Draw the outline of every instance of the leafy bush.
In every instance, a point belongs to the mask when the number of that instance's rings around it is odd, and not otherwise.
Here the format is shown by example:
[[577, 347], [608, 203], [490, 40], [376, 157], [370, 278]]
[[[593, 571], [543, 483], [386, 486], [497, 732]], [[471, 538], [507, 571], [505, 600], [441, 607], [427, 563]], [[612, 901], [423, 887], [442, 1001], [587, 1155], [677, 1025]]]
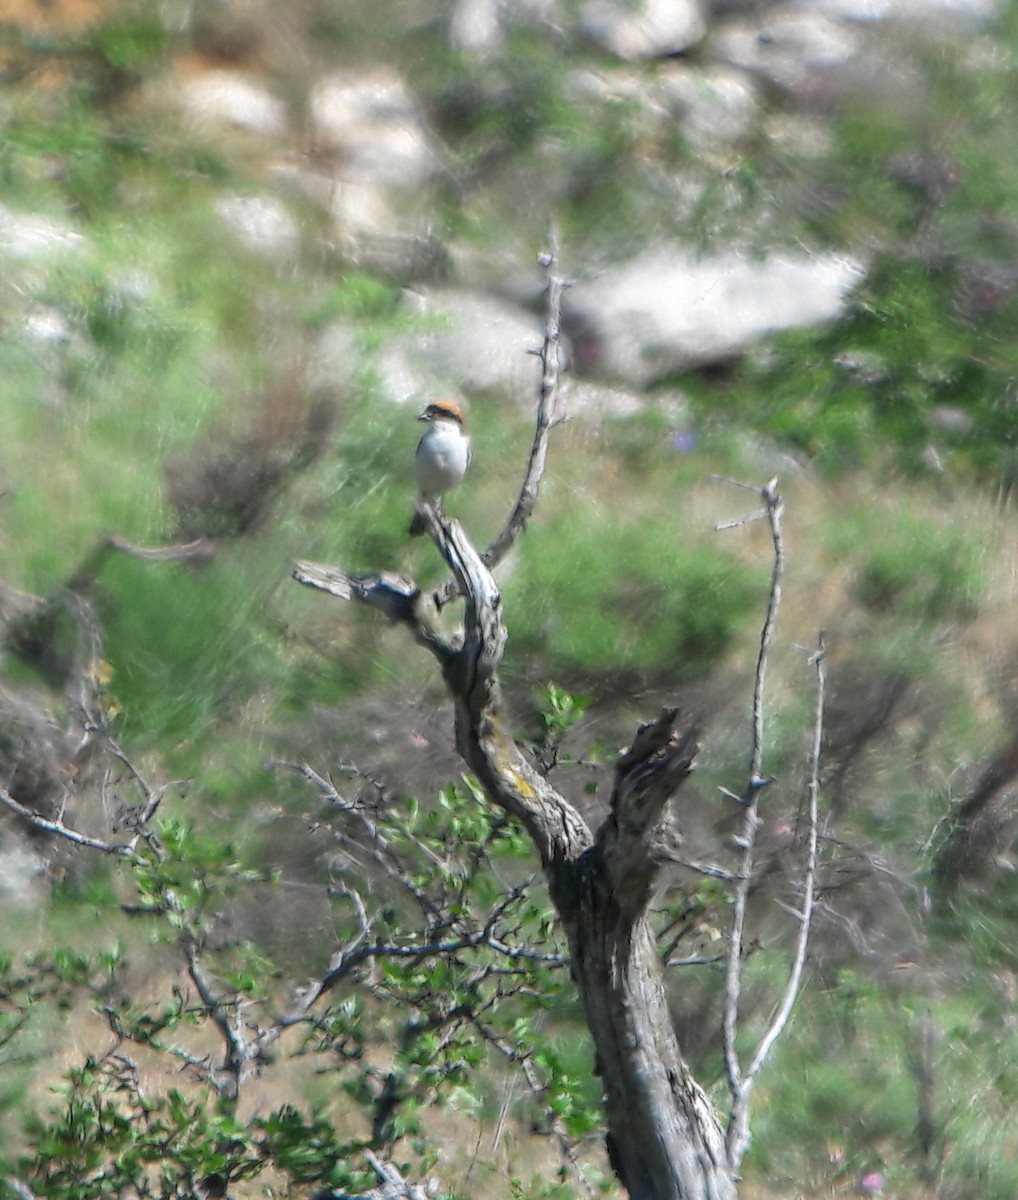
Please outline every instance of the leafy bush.
[[542, 657], [542, 671], [585, 674], [612, 673], [666, 673], [672, 678], [688, 679], [700, 676], [715, 665], [759, 598], [758, 576], [709, 543], [676, 546], [674, 535], [661, 525], [639, 521], [625, 525], [610, 524], [598, 514], [578, 511], [551, 525], [531, 529], [520, 550], [519, 580], [510, 582], [512, 635], [525, 651]]
[[[213, 827], [209, 836], [186, 818], [167, 815], [116, 862], [119, 886], [103, 915], [113, 921], [124, 894], [131, 893], [130, 910], [155, 942], [184, 951], [165, 957], [184, 971], [145, 999], [122, 985], [131, 960], [124, 945], [94, 953], [95, 928], [81, 933], [73, 950], [54, 950], [17, 964], [13, 955], [0, 956], [0, 1049], [18, 1045], [53, 1007], [79, 1017], [90, 1004], [116, 1037], [113, 1050], [78, 1054], [44, 1112], [33, 1101], [22, 1108], [23, 1138], [9, 1120], [0, 1131], [0, 1197], [8, 1174], [24, 1179], [40, 1197], [105, 1197], [141, 1187], [147, 1195], [167, 1197], [270, 1176], [280, 1186], [312, 1183], [361, 1193], [374, 1181], [358, 1167], [368, 1145], [379, 1154], [413, 1150], [413, 1173], [428, 1171], [435, 1161], [432, 1116], [439, 1105], [470, 1114], [494, 1103], [491, 1073], [523, 1065], [534, 1123], [580, 1139], [600, 1124], [599, 1088], [588, 1072], [589, 1042], [572, 1029], [544, 1031], [547, 1019], [574, 1018], [564, 955], [551, 927], [547, 894], [527, 878], [507, 889], [503, 872], [531, 856], [528, 843], [488, 806], [477, 786], [446, 788], [433, 805], [391, 804], [382, 789], [361, 779], [365, 791], [352, 802], [335, 792], [305, 796], [307, 837], [333, 846], [330, 896], [304, 879], [305, 891], [320, 891], [327, 920], [309, 969], [325, 972], [320, 994], [295, 1021], [279, 1016], [304, 993], [283, 987], [270, 961], [248, 942], [206, 936], [226, 906], [261, 906], [279, 864], [254, 870]], [[277, 1098], [245, 1120], [238, 1114], [238, 1097], [253, 1081], [237, 1060], [221, 1071], [203, 1038], [215, 1029], [225, 1038], [242, 1008], [247, 1047], [262, 1019], [272, 1024], [272, 1054], [258, 1055], [258, 1069]], [[297, 1060], [307, 1055], [324, 1084], [320, 1103], [305, 1103]], [[165, 1077], [142, 1080], [140, 1072], [159, 1058], [174, 1069]], [[0, 1092], [0, 1107], [18, 1104], [18, 1095]], [[302, 867], [315, 879], [326, 875], [319, 865]], [[360, 895], [370, 887], [370, 914]], [[364, 921], [375, 930], [364, 944]]]
[[849, 523], [845, 531], [833, 539], [836, 544], [851, 545], [851, 558], [859, 563], [854, 588], [856, 598], [869, 612], [891, 614], [907, 620], [938, 621], [966, 620], [974, 617], [976, 601], [984, 586], [978, 563], [978, 551], [965, 531], [948, 528], [909, 514], [894, 514], [877, 528], [868, 513], [861, 521]]

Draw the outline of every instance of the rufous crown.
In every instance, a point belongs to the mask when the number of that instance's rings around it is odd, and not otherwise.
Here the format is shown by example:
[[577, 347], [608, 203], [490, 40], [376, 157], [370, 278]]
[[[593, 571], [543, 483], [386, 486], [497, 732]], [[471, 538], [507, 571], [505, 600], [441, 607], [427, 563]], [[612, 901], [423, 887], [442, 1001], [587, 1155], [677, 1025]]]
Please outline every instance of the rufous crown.
[[420, 415], [419, 420], [450, 419], [456, 421], [461, 427], [465, 427], [465, 415], [461, 407], [452, 400], [442, 399], [428, 404]]

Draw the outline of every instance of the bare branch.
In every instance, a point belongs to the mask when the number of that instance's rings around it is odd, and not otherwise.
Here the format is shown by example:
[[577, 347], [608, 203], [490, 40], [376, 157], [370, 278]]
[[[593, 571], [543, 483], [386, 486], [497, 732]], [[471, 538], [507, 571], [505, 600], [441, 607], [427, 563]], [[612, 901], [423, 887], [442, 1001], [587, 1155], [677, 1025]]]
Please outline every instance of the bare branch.
[[799, 992], [805, 965], [816, 895], [816, 876], [818, 833], [818, 806], [820, 763], [823, 734], [826, 687], [825, 643], [822, 631], [819, 636], [817, 651], [811, 656], [816, 672], [815, 706], [807, 800], [806, 829], [807, 846], [802, 888], [803, 892], [801, 909], [794, 914], [799, 925], [790, 973], [782, 999], [759, 1043], [733, 1102], [727, 1135], [729, 1164], [736, 1172], [750, 1143], [749, 1114], [749, 1101], [754, 1079], [767, 1060], [775, 1044], [785, 1029]]
[[[428, 942], [400, 944], [376, 942], [363, 944], [360, 935], [352, 945], [338, 950], [332, 957], [328, 970], [303, 986], [296, 994], [289, 1008], [261, 1030], [252, 1045], [257, 1055], [262, 1055], [289, 1028], [308, 1021], [315, 1004], [365, 963], [384, 958], [424, 961], [430, 958], [449, 956], [485, 945], [501, 953], [501, 945], [483, 929], [471, 931], [457, 937]], [[514, 957], [514, 951], [508, 950], [507, 957]]]
[[816, 674], [816, 683], [813, 737], [810, 758], [810, 773], [807, 794], [806, 835], [807, 840], [806, 861], [803, 876], [803, 897], [792, 967], [784, 996], [775, 1017], [757, 1049], [747, 1073], [746, 1082], [750, 1081], [763, 1066], [774, 1044], [786, 1025], [799, 990], [807, 952], [815, 895], [818, 829], [818, 807], [820, 760], [823, 736], [826, 687], [825, 640], [821, 631], [818, 641], [818, 649], [813, 658]]
[[[298, 583], [345, 600], [351, 600], [374, 609], [391, 621], [407, 625], [417, 642], [433, 653], [443, 663], [451, 659], [458, 649], [456, 643], [438, 630], [436, 624], [438, 609], [433, 593], [425, 596], [411, 579], [387, 572], [358, 575], [348, 573], [336, 567], [301, 560], [293, 567], [292, 576]], [[420, 513], [432, 529], [441, 528], [441, 518], [426, 505], [420, 505]]]
[[616, 766], [610, 814], [599, 829], [596, 844], [603, 852], [617, 902], [633, 914], [642, 913], [645, 908], [661, 857], [659, 845], [661, 820], [666, 804], [682, 782], [693, 770], [695, 756], [699, 748], [695, 728], [679, 736], [674, 730], [678, 709], [664, 709], [658, 720], [640, 727], [631, 745], [620, 753]]
[[720, 483], [757, 494], [760, 493], [759, 485], [749, 484], [732, 477], [715, 474], [711, 474], [707, 477], [715, 482]]
[[[428, 1194], [426, 1189], [414, 1186], [407, 1182], [398, 1169], [390, 1163], [383, 1163], [369, 1150], [365, 1150], [365, 1158], [379, 1177], [380, 1187], [371, 1193], [371, 1197], [380, 1200], [426, 1200]], [[370, 1200], [367, 1196], [360, 1200]]]
[[760, 492], [769, 523], [773, 548], [773, 562], [768, 604], [762, 628], [754, 680], [752, 718], [752, 737], [748, 779], [741, 800], [746, 809], [740, 836], [743, 852], [738, 872], [739, 882], [735, 889], [724, 993], [723, 1040], [727, 1081], [734, 1105], [741, 1094], [744, 1082], [736, 1044], [736, 1038], [740, 998], [744, 932], [748, 901], [752, 880], [756, 836], [759, 825], [757, 805], [758, 794], [765, 782], [762, 773], [764, 745], [764, 702], [766, 675], [778, 610], [780, 606], [784, 556], [781, 522], [785, 504], [777, 490], [777, 479], [771, 479]]
[[[526, 469], [517, 500], [504, 526], [480, 557], [485, 566], [492, 568], [498, 564], [519, 538], [534, 510], [545, 471], [550, 432], [559, 421], [558, 387], [563, 355], [560, 339], [561, 306], [563, 293], [569, 285], [555, 270], [558, 264], [558, 234], [553, 228], [550, 240], [550, 249], [541, 255], [540, 261], [547, 274], [547, 299], [543, 345], [538, 353], [542, 366], [534, 436]], [[435, 604], [440, 608], [461, 593], [460, 581], [451, 579], [434, 593]]]
[[144, 797], [145, 802], [140, 812], [132, 817], [130, 824], [137, 832], [130, 844], [132, 851], [136, 847], [139, 839], [145, 839], [156, 853], [162, 858], [161, 848], [155, 845], [154, 836], [149, 828], [166, 794], [172, 789], [184, 786], [187, 781], [175, 780], [155, 788], [150, 785], [115, 738], [106, 736], [106, 744], [109, 751], [127, 770]]
[[710, 878], [714, 878], [725, 881], [733, 881], [741, 878], [738, 874], [715, 864], [681, 858], [675, 860], [677, 864], [694, 873]]
[[413, 602], [419, 590], [411, 580], [386, 572], [354, 575], [332, 566], [299, 561], [293, 572], [294, 579], [306, 586], [320, 590], [345, 600], [355, 599], [377, 609], [392, 620], [410, 621], [413, 617]]
[[[359, 806], [345, 799], [331, 782], [307, 764], [292, 763], [273, 759], [269, 764], [270, 768], [287, 770], [296, 773], [315, 786], [324, 800], [355, 818], [367, 835], [368, 846], [357, 846], [394, 882], [409, 894], [429, 920], [440, 923], [441, 913], [431, 899], [416, 886], [410, 873], [403, 868], [397, 855], [391, 853], [388, 841], [381, 829]], [[423, 844], [417, 841], [417, 848], [434, 861], [439, 861]]]
[[216, 548], [215, 543], [209, 538], [201, 537], [186, 543], [175, 544], [163, 547], [143, 547], [135, 545], [115, 535], [109, 535], [103, 540], [110, 548], [137, 559], [152, 562], [207, 561], [215, 556]]
[[665, 965], [670, 968], [675, 967], [695, 966], [699, 967], [718, 964], [725, 961], [726, 956], [722, 954], [709, 957], [693, 956], [680, 959], [667, 959]]
[[255, 1046], [245, 1038], [237, 1001], [226, 995], [217, 992], [215, 983], [204, 965], [201, 947], [194, 937], [184, 939], [184, 949], [189, 974], [197, 989], [208, 1015], [220, 1033], [226, 1048], [220, 1073], [210, 1073], [210, 1080], [223, 1098], [234, 1103], [238, 1100], [241, 1087], [250, 1073], [253, 1062], [257, 1055]]
[[77, 845], [83, 846], [100, 852], [133, 860], [137, 857], [132, 844], [109, 842], [76, 831], [59, 820], [50, 820], [44, 817], [16, 801], [5, 788], [0, 788], [0, 803], [41, 831], [51, 833]]

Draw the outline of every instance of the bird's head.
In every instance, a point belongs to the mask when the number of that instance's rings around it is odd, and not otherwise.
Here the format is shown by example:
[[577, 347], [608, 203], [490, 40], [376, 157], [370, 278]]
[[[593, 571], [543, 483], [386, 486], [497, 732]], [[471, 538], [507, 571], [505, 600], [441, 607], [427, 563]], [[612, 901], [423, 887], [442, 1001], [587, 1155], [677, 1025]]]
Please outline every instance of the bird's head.
[[454, 401], [443, 399], [428, 404], [418, 417], [418, 421], [429, 422], [440, 420], [452, 421], [465, 429], [465, 415], [461, 407]]

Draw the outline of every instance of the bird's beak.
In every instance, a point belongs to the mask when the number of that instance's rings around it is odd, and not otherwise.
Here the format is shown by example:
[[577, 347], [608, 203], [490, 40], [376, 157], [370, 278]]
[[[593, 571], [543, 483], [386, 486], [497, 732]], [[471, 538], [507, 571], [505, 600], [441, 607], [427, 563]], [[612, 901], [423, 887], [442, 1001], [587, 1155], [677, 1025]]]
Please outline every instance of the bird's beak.
[[430, 419], [428, 415], [426, 410], [421, 412], [417, 418], [418, 422], [428, 422]]

